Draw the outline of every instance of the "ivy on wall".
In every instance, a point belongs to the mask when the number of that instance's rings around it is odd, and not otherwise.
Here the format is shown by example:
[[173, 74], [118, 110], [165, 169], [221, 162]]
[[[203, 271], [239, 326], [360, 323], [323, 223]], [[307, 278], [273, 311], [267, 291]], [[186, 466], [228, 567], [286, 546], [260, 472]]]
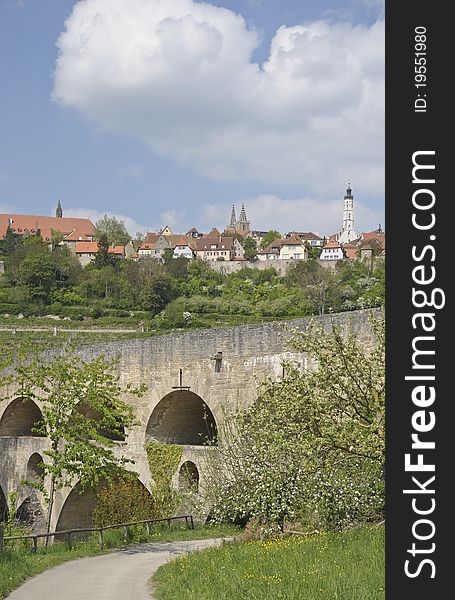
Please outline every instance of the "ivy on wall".
[[172, 487], [172, 478], [177, 470], [182, 456], [183, 446], [175, 444], [168, 444], [157, 442], [149, 442], [145, 447], [147, 454], [150, 469], [154, 483], [153, 482], [151, 491], [155, 501], [156, 510], [159, 516], [166, 517], [174, 515], [181, 500], [180, 494]]

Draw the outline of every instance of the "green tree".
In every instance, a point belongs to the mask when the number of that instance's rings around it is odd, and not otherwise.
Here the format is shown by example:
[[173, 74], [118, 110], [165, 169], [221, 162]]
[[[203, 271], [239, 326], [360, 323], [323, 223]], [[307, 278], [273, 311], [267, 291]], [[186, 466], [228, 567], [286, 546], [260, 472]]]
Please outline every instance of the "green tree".
[[2, 253], [9, 256], [15, 252], [17, 246], [21, 244], [23, 240], [22, 236], [15, 234], [11, 229], [9, 225], [8, 226], [4, 238], [0, 242], [0, 253]]
[[103, 356], [84, 362], [73, 350], [67, 349], [47, 360], [37, 355], [19, 354], [14, 368], [13, 389], [8, 397], [21, 397], [24, 402], [35, 402], [40, 406], [43, 418], [34, 427], [35, 433], [46, 436], [50, 441], [50, 448], [44, 451], [45, 457], [41, 466], [49, 479], [49, 491], [36, 483], [28, 482], [46, 493], [48, 501], [47, 532], [50, 528], [56, 490], [73, 484], [75, 480], [79, 481], [82, 489], [89, 487], [95, 488], [102, 482], [125, 475], [127, 466], [131, 461], [120, 454], [118, 448], [125, 444], [120, 439], [119, 432], [134, 425], [135, 421], [132, 408], [121, 399], [124, 394], [140, 396], [145, 392], [145, 385], [135, 388], [130, 384], [122, 385], [116, 369], [116, 361], [107, 359]]
[[227, 414], [220, 432], [218, 449], [207, 456], [208, 494], [215, 519], [245, 520], [254, 517], [267, 526], [282, 525], [284, 518], [305, 520], [304, 526], [338, 528], [355, 523], [383, 519], [384, 427], [384, 333], [382, 319], [372, 321], [375, 343], [372, 348], [365, 347], [353, 331], [343, 332], [335, 325], [330, 332], [312, 326], [305, 332], [291, 330], [290, 349], [304, 353], [313, 361], [314, 368], [302, 370], [300, 365], [291, 362], [285, 363], [283, 378], [277, 381], [268, 380], [262, 385], [258, 398], [250, 407]]
[[141, 293], [141, 304], [144, 310], [150, 311], [152, 315], [154, 315], [162, 311], [168, 303], [172, 300], [174, 295], [173, 290], [172, 279], [167, 275], [163, 274], [149, 277], [144, 283]]
[[63, 240], [64, 236], [62, 232], [58, 230], [52, 229], [51, 232], [51, 246], [53, 251]]
[[320, 255], [322, 250], [321, 247], [313, 246], [307, 241], [305, 241], [305, 245], [308, 250], [308, 257], [310, 260], [314, 260], [318, 258], [319, 258]]
[[118, 258], [110, 252], [110, 247], [111, 247], [107, 233], [100, 233], [98, 240], [98, 251], [95, 256], [93, 263], [94, 268], [99, 269], [103, 268], [110, 265], [112, 266], [116, 266], [118, 262]]
[[278, 239], [281, 239], [281, 235], [278, 231], [274, 230], [269, 230], [261, 241], [260, 246], [261, 249], [264, 249], [274, 241]]
[[257, 245], [256, 240], [250, 237], [247, 237], [241, 242], [244, 250], [244, 258], [247, 260], [253, 260], [257, 258]]
[[108, 244], [113, 245], [125, 245], [132, 239], [125, 226], [124, 221], [119, 221], [115, 216], [109, 217], [105, 214], [103, 218], [97, 221], [95, 225], [95, 237], [100, 242], [103, 235], [107, 237]]
[[48, 303], [50, 294], [55, 284], [56, 277], [54, 265], [49, 254], [27, 256], [20, 264], [18, 274], [19, 283], [25, 287], [29, 291], [31, 299], [36, 302]]

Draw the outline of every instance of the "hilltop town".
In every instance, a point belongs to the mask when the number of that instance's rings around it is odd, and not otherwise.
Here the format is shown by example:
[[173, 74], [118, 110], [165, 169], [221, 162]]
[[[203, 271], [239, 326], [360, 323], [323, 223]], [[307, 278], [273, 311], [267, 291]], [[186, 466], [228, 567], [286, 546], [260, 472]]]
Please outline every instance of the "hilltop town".
[[[230, 272], [249, 265], [254, 261], [260, 261], [254, 267], [263, 268], [279, 264], [272, 261], [307, 260], [311, 257], [324, 261], [354, 260], [385, 255], [385, 235], [380, 225], [376, 230], [357, 233], [354, 224], [354, 208], [352, 191], [349, 184], [345, 194], [341, 230], [334, 234], [320, 234], [316, 232], [292, 231], [282, 234], [272, 227], [268, 232], [252, 229], [243, 203], [238, 219], [233, 205], [229, 222], [221, 233], [215, 226], [207, 233], [201, 232], [194, 227], [184, 233], [174, 233], [168, 225], [158, 231], [148, 232], [143, 239], [133, 240], [124, 229], [125, 243], [115, 243], [115, 238], [108, 239], [110, 253], [117, 258], [138, 261], [148, 258], [163, 259], [165, 252], [172, 252], [173, 258], [183, 257], [190, 260], [229, 263], [222, 266]], [[59, 200], [54, 217], [16, 214], [0, 214], [0, 252], [8, 243], [8, 238], [21, 238], [38, 235], [51, 247], [55, 245], [64, 245], [76, 256], [83, 267], [93, 261], [100, 249], [99, 230], [97, 236], [97, 227], [88, 219], [65, 217]]]
[[337, 233], [304, 231], [277, 232], [272, 226], [267, 232], [254, 229], [248, 219], [246, 207], [242, 205], [238, 218], [234, 205], [223, 232], [215, 227], [204, 233], [194, 227], [183, 233], [175, 233], [167, 226], [136, 239], [131, 238], [122, 221], [106, 216], [94, 224], [88, 219], [66, 217], [59, 200], [54, 216], [0, 214], [0, 314], [9, 319], [15, 315], [86, 321], [96, 319], [97, 323], [140, 326], [156, 331], [167, 331], [176, 327], [212, 327], [381, 306], [384, 300], [384, 274], [385, 234], [380, 226], [375, 230], [357, 233], [354, 222], [354, 204], [352, 190], [348, 184], [340, 210], [341, 228]]

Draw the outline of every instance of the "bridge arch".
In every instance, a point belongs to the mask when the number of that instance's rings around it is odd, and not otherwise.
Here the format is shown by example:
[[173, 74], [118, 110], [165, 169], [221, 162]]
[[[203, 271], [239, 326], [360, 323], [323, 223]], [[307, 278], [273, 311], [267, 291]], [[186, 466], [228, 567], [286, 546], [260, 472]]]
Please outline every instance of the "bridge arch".
[[44, 479], [44, 469], [42, 465], [43, 461], [43, 457], [39, 453], [35, 452], [30, 457], [27, 464], [27, 468], [26, 477], [27, 481], [34, 483], [42, 482]]
[[199, 472], [195, 463], [191, 461], [185, 461], [181, 466], [179, 470], [179, 476], [178, 483], [179, 491], [186, 492], [190, 491], [198, 493], [199, 487]]
[[94, 488], [87, 488], [83, 491], [79, 481], [68, 495], [63, 505], [58, 518], [56, 527], [56, 531], [63, 531], [69, 529], [78, 528], [91, 527], [93, 523], [93, 513], [96, 503], [96, 494]]
[[16, 398], [6, 408], [0, 420], [0, 436], [22, 437], [26, 436], [37, 437], [44, 437], [32, 430], [35, 426], [43, 420], [41, 411], [35, 402], [31, 400], [24, 401], [22, 398]]
[[[86, 488], [83, 492], [80, 482], [77, 483], [67, 496], [59, 513], [55, 530], [62, 531], [69, 529], [82, 528], [93, 526], [94, 510], [97, 504], [97, 494], [109, 485], [105, 480], [100, 482], [96, 488]], [[141, 492], [145, 492], [152, 502], [153, 498], [149, 490], [143, 482], [140, 477], [129, 482], [134, 486], [137, 486]], [[141, 520], [144, 518], [144, 511], [148, 508], [141, 502], [141, 515], [129, 514], [124, 521]], [[115, 480], [112, 480], [111, 485], [115, 485]], [[124, 505], [119, 509], [124, 511]], [[107, 524], [116, 524], [111, 522]], [[114, 512], [116, 507], [113, 507]]]
[[213, 414], [209, 407], [200, 396], [188, 390], [175, 390], [162, 398], [155, 407], [149, 419], [146, 430], [146, 440], [185, 445], [204, 445], [206, 441], [215, 442], [217, 434], [217, 425]]

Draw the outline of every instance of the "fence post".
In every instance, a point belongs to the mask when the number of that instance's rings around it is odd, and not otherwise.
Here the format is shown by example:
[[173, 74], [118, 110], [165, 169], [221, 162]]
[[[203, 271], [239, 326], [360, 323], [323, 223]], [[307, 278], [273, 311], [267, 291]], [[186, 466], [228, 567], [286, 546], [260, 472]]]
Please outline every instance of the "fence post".
[[99, 538], [100, 548], [103, 549], [104, 545], [103, 533], [103, 529], [101, 527], [98, 532], [99, 534]]
[[123, 527], [124, 531], [124, 537], [125, 541], [128, 541], [128, 526], [125, 526]]
[[193, 517], [194, 516], [190, 515], [191, 527], [191, 529], [194, 529], [194, 526]]
[[4, 549], [4, 524], [2, 523], [0, 523], [0, 553], [2, 553]]
[[150, 536], [150, 524], [147, 520], [146, 525], [147, 535]]

